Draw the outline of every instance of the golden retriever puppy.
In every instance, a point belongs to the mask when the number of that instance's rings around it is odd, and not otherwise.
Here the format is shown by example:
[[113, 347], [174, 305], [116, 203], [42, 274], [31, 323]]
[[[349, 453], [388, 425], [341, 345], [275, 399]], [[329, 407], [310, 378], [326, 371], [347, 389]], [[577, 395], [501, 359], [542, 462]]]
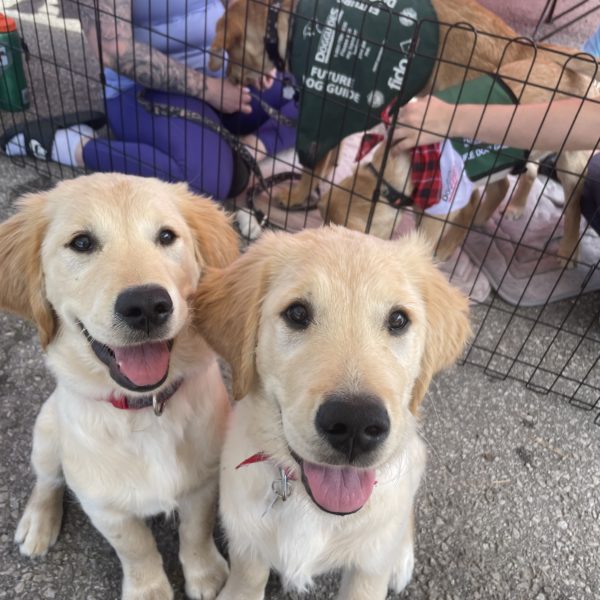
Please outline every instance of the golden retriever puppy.
[[212, 535], [220, 453], [229, 404], [215, 354], [192, 327], [189, 301], [206, 266], [224, 267], [238, 255], [237, 238], [226, 217], [211, 201], [192, 195], [184, 185], [167, 184], [157, 180], [113, 174], [97, 174], [60, 183], [54, 190], [24, 197], [16, 214], [0, 225], [0, 306], [35, 322], [57, 387], [42, 407], [34, 428], [32, 461], [37, 481], [17, 528], [15, 539], [24, 555], [43, 555], [57, 539], [61, 525], [64, 486], [69, 486], [98, 530], [107, 538], [119, 556], [123, 570], [122, 596], [125, 600], [173, 598], [173, 594], [153, 538], [143, 519], [157, 513], [179, 511], [180, 554], [189, 598], [213, 599], [227, 576], [227, 566], [214, 545]]
[[233, 366], [235, 397], [241, 400], [232, 413], [222, 456], [220, 487], [220, 512], [228, 539], [231, 572], [220, 600], [260, 600], [271, 568], [278, 571], [286, 585], [306, 590], [314, 576], [337, 568], [343, 571], [340, 600], [382, 600], [390, 587], [399, 592], [410, 581], [413, 567], [413, 502], [425, 465], [425, 447], [418, 434], [417, 410], [435, 373], [458, 359], [469, 333], [467, 299], [452, 287], [430, 261], [431, 250], [417, 235], [396, 241], [386, 241], [337, 226], [288, 234], [267, 233], [237, 261], [225, 269], [209, 270], [200, 284], [195, 306], [195, 321], [207, 339]]

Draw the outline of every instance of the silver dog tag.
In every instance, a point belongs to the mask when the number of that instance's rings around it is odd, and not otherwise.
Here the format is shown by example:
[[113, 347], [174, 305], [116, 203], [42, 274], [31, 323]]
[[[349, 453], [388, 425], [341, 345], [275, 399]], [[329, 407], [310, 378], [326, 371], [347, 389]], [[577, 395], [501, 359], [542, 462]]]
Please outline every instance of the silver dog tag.
[[272, 490], [274, 495], [272, 500], [263, 513], [262, 517], [269, 513], [278, 500], [286, 501], [292, 493], [292, 486], [289, 480], [289, 478], [284, 469], [280, 468], [279, 471], [280, 477], [272, 482]]
[[291, 495], [292, 487], [290, 482], [288, 476], [283, 468], [279, 468], [280, 478], [273, 481], [272, 486], [272, 490], [282, 501], [286, 501], [289, 496]]

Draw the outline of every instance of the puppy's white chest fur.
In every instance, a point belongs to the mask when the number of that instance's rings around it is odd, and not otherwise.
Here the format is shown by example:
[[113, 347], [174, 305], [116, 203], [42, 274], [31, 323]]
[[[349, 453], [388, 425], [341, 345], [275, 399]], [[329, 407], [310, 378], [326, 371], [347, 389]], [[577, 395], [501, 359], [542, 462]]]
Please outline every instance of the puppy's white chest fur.
[[[161, 416], [156, 416], [151, 408], [139, 410], [122, 410], [114, 407], [106, 401], [83, 398], [72, 390], [59, 386], [44, 407], [39, 419], [56, 419], [61, 430], [70, 432], [60, 437], [62, 466], [66, 481], [83, 504], [116, 508], [142, 516], [175, 510], [181, 497], [199, 487], [218, 468], [218, 451], [223, 430], [227, 398], [218, 393], [222, 386], [217, 361], [209, 369], [190, 373], [174, 396], [169, 399]], [[214, 424], [210, 429], [205, 427], [205, 423]]]
[[377, 571], [380, 567], [382, 555], [400, 552], [404, 531], [411, 526], [412, 502], [425, 466], [425, 448], [414, 428], [410, 433], [405, 453], [395, 462], [378, 471], [376, 486], [367, 504], [355, 514], [341, 516], [329, 514], [317, 507], [307, 494], [301, 481], [291, 481], [292, 494], [286, 501], [276, 500], [271, 484], [279, 478], [279, 468], [273, 462], [262, 462], [235, 468], [244, 460], [262, 449], [256, 446], [261, 443], [249, 432], [247, 425], [252, 420], [250, 414], [252, 402], [246, 400], [237, 405], [232, 414], [221, 463], [221, 512], [230, 536], [229, 542], [239, 552], [257, 555], [280, 574], [286, 586], [305, 590], [319, 574], [355, 564]]

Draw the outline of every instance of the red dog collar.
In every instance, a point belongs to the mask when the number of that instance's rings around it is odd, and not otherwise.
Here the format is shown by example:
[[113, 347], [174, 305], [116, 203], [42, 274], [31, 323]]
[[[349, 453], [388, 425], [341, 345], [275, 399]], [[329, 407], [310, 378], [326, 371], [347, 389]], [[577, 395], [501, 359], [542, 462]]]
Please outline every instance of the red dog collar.
[[163, 413], [165, 403], [175, 394], [183, 382], [183, 378], [179, 378], [158, 393], [145, 396], [136, 396], [128, 397], [124, 395], [116, 396], [113, 393], [107, 400], [116, 408], [124, 410], [140, 410], [146, 408], [153, 407], [156, 415], [159, 416]]

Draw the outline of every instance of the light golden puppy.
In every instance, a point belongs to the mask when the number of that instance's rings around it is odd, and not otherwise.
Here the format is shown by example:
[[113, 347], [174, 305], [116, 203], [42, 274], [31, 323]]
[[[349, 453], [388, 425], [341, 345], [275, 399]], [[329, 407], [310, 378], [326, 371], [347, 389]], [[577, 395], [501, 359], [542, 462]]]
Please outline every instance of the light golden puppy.
[[232, 413], [222, 457], [220, 488], [220, 512], [228, 539], [231, 573], [220, 600], [260, 600], [271, 568], [278, 570], [285, 584], [305, 590], [314, 576], [335, 569], [343, 569], [340, 600], [381, 600], [389, 588], [399, 592], [410, 582], [413, 566], [413, 502], [425, 465], [425, 447], [418, 434], [417, 409], [435, 373], [458, 359], [469, 333], [468, 300], [452, 287], [430, 261], [431, 249], [417, 236], [389, 242], [336, 226], [292, 234], [266, 233], [247, 253], [225, 270], [209, 270], [200, 283], [194, 316], [204, 336], [233, 366], [235, 397], [242, 400]]
[[57, 387], [41, 408], [34, 430], [32, 461], [37, 480], [14, 537], [24, 555], [43, 555], [56, 540], [61, 526], [64, 484], [72, 489], [91, 521], [115, 548], [123, 567], [123, 599], [170, 599], [174, 595], [162, 565], [162, 560], [144, 518], [160, 512], [180, 512], [180, 554], [189, 598], [213, 599], [227, 576], [227, 567], [212, 540], [219, 457], [229, 404], [214, 352], [191, 326], [189, 301], [206, 266], [224, 267], [238, 255], [237, 239], [225, 215], [211, 202], [191, 194], [184, 185], [172, 185], [156, 180], [112, 174], [98, 174], [61, 183], [53, 190], [23, 198], [17, 214], [0, 225], [0, 306], [35, 322]]

